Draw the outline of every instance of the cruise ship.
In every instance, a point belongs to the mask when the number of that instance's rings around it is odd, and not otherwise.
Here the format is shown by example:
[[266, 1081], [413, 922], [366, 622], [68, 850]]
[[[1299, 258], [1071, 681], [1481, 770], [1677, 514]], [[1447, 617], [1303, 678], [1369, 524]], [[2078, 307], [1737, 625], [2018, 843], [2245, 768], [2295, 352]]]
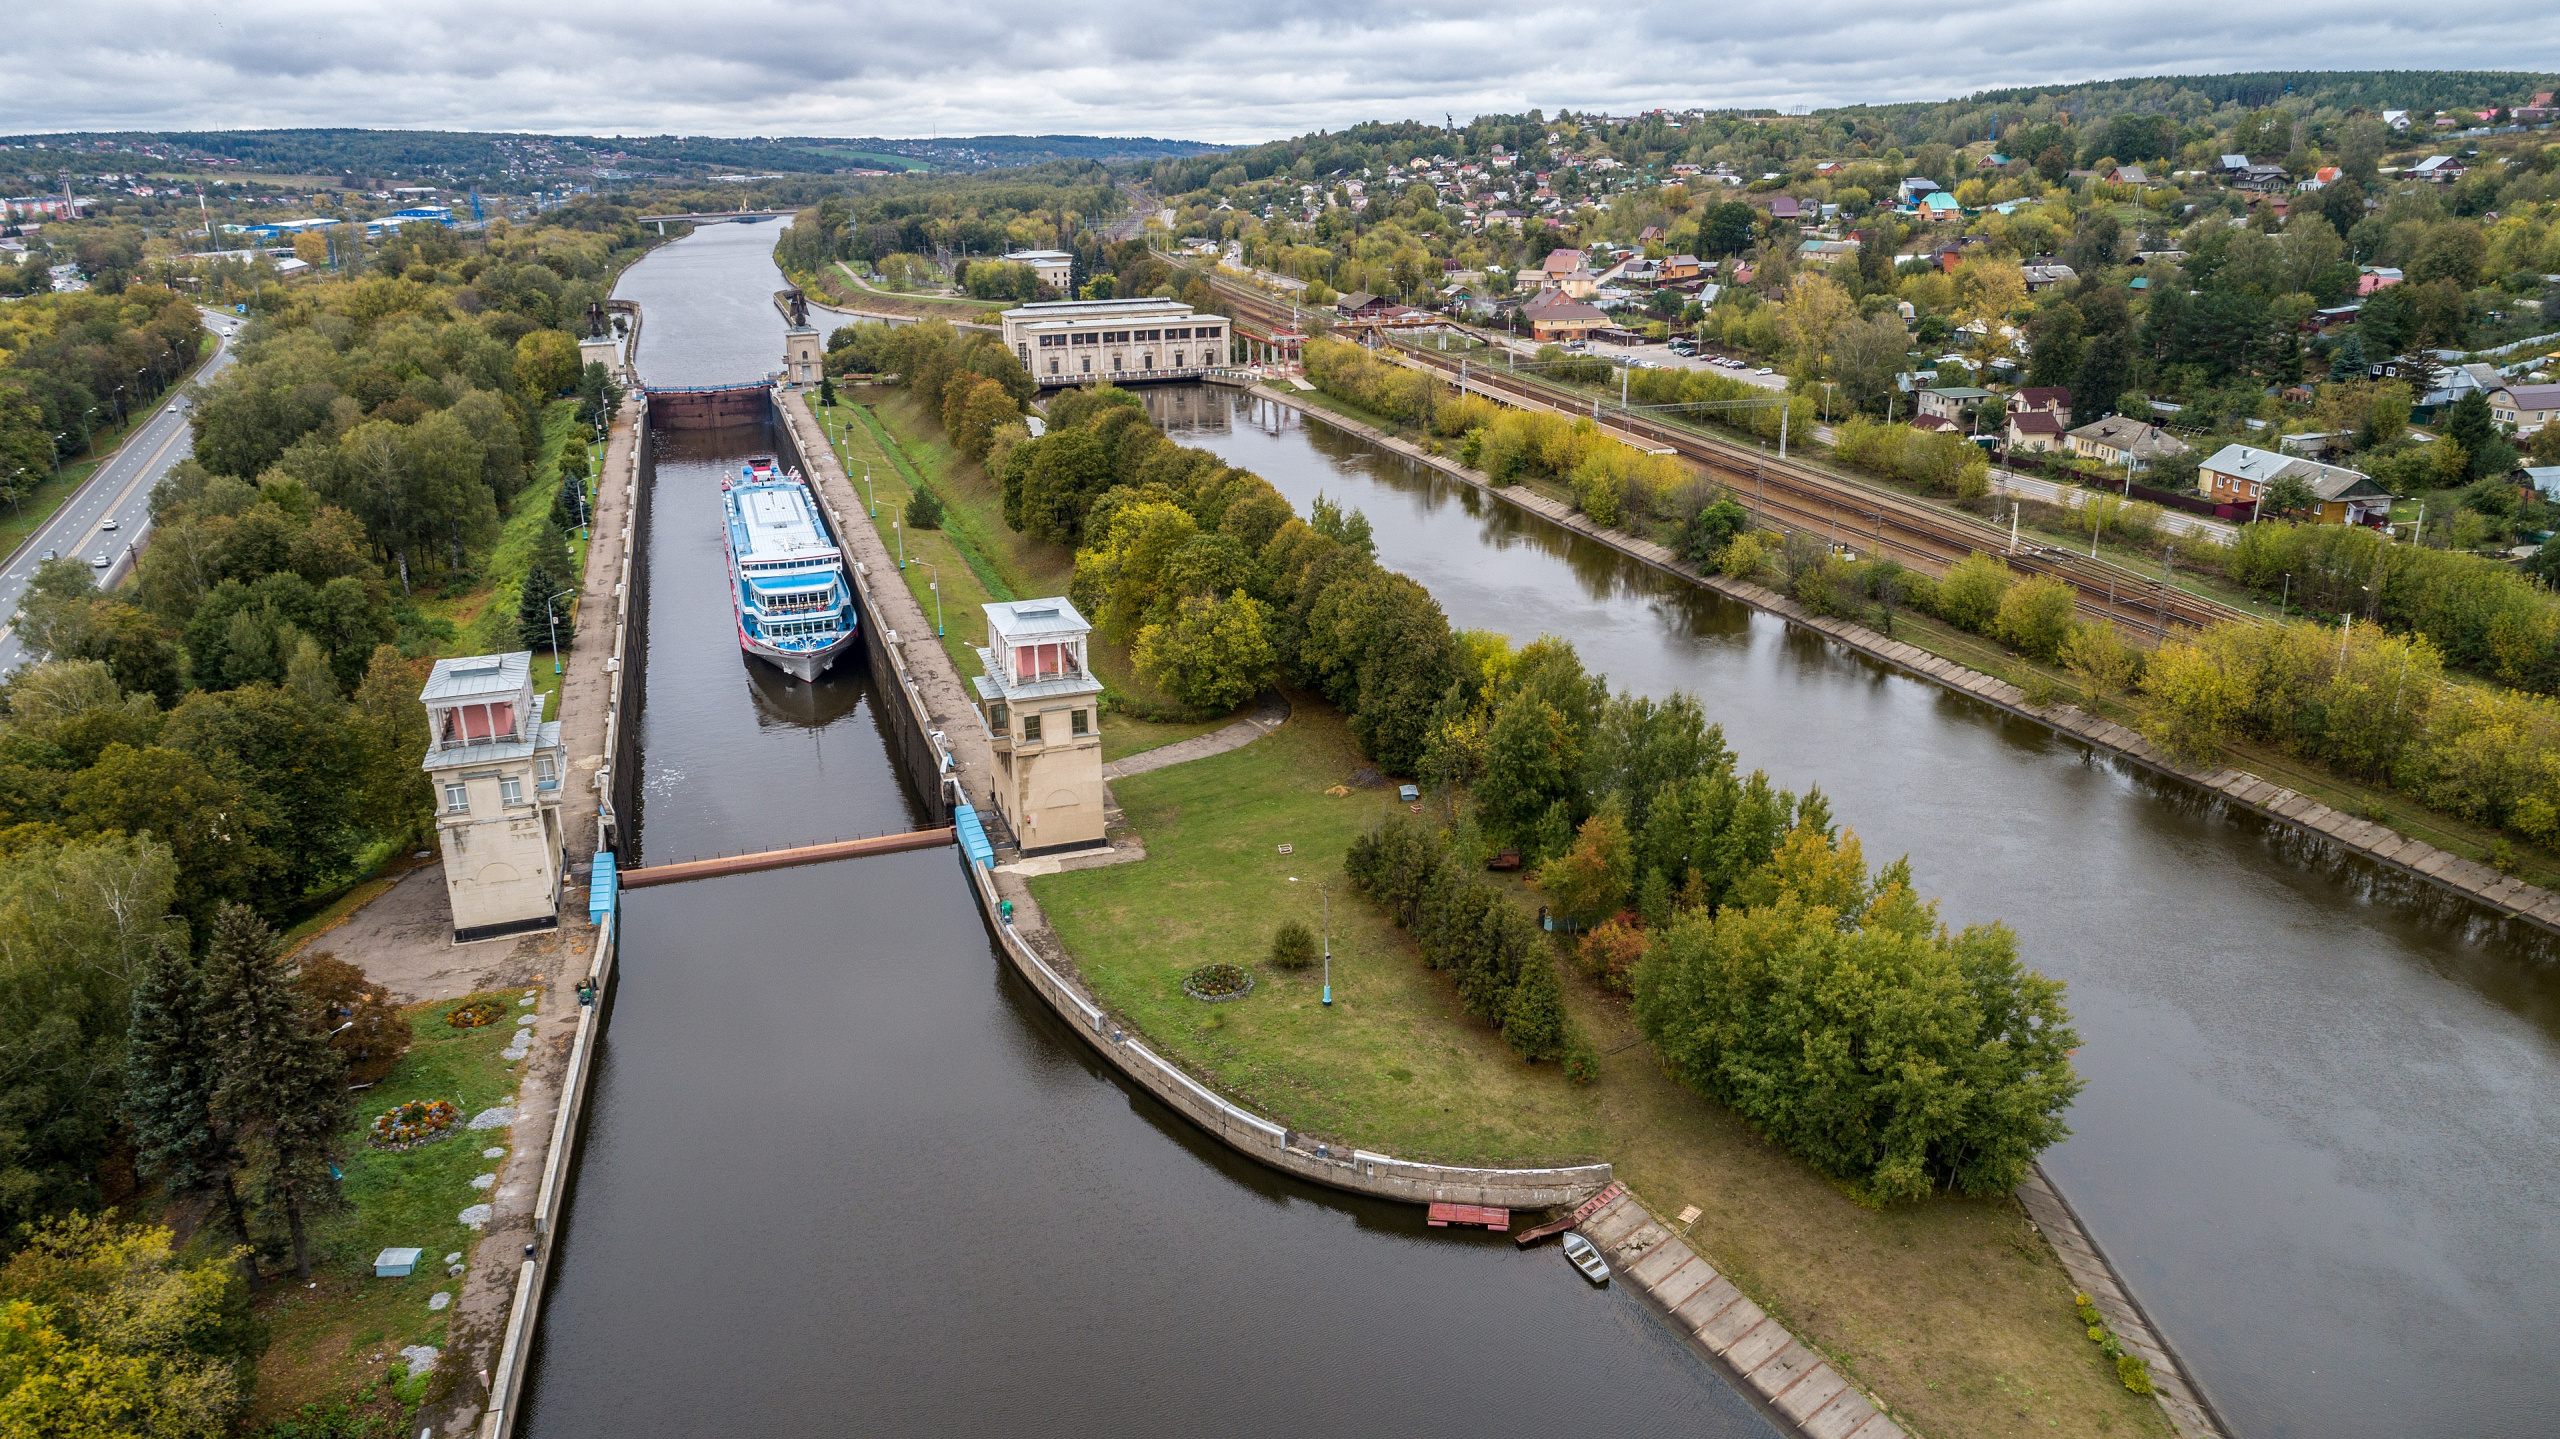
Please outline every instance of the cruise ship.
[[841, 555], [817, 514], [813, 495], [796, 472], [781, 474], [768, 456], [746, 462], [737, 476], [723, 483], [726, 541], [740, 648], [807, 682], [826, 672], [856, 638], [858, 621]]

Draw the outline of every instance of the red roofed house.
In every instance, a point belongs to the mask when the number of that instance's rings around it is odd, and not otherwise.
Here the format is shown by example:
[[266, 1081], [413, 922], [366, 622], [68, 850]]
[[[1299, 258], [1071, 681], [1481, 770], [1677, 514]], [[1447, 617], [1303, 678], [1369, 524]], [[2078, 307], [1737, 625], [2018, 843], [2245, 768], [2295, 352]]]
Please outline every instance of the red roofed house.
[[1553, 288], [1542, 290], [1523, 303], [1520, 314], [1529, 322], [1533, 338], [1540, 342], [1581, 340], [1609, 324], [1606, 312]]

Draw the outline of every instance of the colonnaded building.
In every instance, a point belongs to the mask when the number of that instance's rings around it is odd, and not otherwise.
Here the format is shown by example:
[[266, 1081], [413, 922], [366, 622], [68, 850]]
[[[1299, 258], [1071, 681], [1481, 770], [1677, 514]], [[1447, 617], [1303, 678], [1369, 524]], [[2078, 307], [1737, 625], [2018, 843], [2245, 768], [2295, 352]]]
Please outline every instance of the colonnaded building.
[[1042, 387], [1115, 382], [1193, 379], [1227, 362], [1230, 322], [1217, 314], [1196, 314], [1190, 305], [1174, 300], [1142, 298], [1034, 303], [1006, 311], [1001, 315], [1003, 340]]

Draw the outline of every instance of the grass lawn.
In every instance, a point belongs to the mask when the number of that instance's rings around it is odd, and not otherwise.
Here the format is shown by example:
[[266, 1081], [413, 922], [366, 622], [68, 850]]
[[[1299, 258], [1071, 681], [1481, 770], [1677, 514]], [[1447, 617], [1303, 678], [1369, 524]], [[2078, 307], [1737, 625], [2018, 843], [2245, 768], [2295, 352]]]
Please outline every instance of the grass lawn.
[[[444, 1017], [465, 1001], [439, 1001], [410, 1010], [414, 1044], [385, 1080], [359, 1095], [355, 1128], [345, 1146], [344, 1208], [313, 1223], [314, 1287], [271, 1279], [256, 1305], [272, 1339], [258, 1369], [254, 1421], [289, 1415], [304, 1404], [347, 1398], [378, 1384], [370, 1411], [396, 1419], [386, 1368], [408, 1344], [448, 1347], [448, 1315], [427, 1308], [434, 1293], [460, 1294], [460, 1281], [447, 1275], [443, 1256], [459, 1252], [467, 1263], [479, 1235], [457, 1219], [464, 1207], [487, 1202], [487, 1191], [472, 1187], [473, 1176], [496, 1173], [505, 1161], [482, 1151], [510, 1144], [503, 1131], [457, 1129], [452, 1137], [408, 1152], [384, 1153], [366, 1143], [363, 1128], [385, 1109], [408, 1100], [450, 1099], [467, 1119], [514, 1095], [516, 1078], [500, 1054], [516, 1030], [515, 1017], [539, 1011], [519, 1004], [521, 991], [493, 993], [506, 1012], [484, 1028], [454, 1029]], [[417, 1274], [401, 1279], [373, 1279], [372, 1260], [382, 1248], [399, 1246], [424, 1250]], [[227, 1239], [215, 1225], [199, 1244]], [[421, 1388], [413, 1383], [404, 1394], [413, 1404]]]
[[[1119, 781], [1114, 790], [1150, 852], [1145, 862], [1036, 878], [1032, 890], [1099, 998], [1193, 1071], [1278, 1122], [1400, 1155], [1466, 1163], [1608, 1159], [1658, 1214], [1694, 1204], [1706, 1211], [1691, 1236], [1706, 1255], [1923, 1433], [1944, 1436], [2166, 1434], [2157, 1405], [2124, 1391], [2075, 1321], [2068, 1279], [2013, 1201], [1940, 1200], [1879, 1212], [1861, 1208], [1722, 1109], [1665, 1077], [1619, 1001], [1569, 976], [1570, 1004], [1605, 1056], [1597, 1084], [1573, 1087], [1550, 1065], [1523, 1065], [1483, 1023], [1464, 1016], [1446, 979], [1421, 967], [1407, 942], [1374, 907], [1343, 892], [1341, 859], [1348, 842], [1395, 803], [1385, 788], [1329, 794], [1363, 763], [1330, 707], [1303, 698], [1287, 727], [1241, 750]], [[1318, 971], [1279, 972], [1266, 961], [1273, 928], [1290, 917], [1319, 924], [1330, 884], [1335, 1005], [1320, 1006]], [[1201, 1006], [1179, 993], [1183, 973], [1216, 959], [1253, 966], [1258, 988], [1240, 1003]]]
[[[902, 541], [910, 561], [903, 578], [928, 617], [934, 613], [933, 575], [939, 571], [946, 652], [964, 677], [980, 671], [974, 647], [986, 640], [983, 603], [1067, 593], [1074, 557], [1066, 548], [1013, 531], [1003, 521], [1000, 489], [980, 464], [957, 453], [903, 390], [865, 386], [859, 403], [841, 395], [838, 406], [819, 408], [858, 498], [877, 497], [879, 512], [873, 523], [894, 556]], [[1097, 675], [1105, 683], [1104, 757], [1115, 759], [1214, 730], [1230, 716], [1195, 718], [1138, 678], [1125, 644], [1097, 631], [1088, 648]], [[929, 484], [945, 504], [941, 530], [893, 529], [920, 483]]]
[[[521, 647], [514, 631], [516, 606], [539, 531], [549, 515], [556, 491], [561, 455], [568, 446], [583, 442], [574, 400], [555, 400], [545, 409], [543, 442], [538, 453], [527, 459], [527, 484], [512, 500], [497, 542], [481, 567], [481, 582], [459, 596], [421, 599], [420, 611], [455, 626], [455, 653], [473, 653], [492, 648], [503, 651]], [[537, 653], [533, 669], [537, 692], [553, 697], [551, 713], [556, 718], [560, 679], [546, 655]], [[565, 535], [574, 573], [560, 580], [563, 587], [578, 585], [590, 541], [573, 531]], [[603, 446], [589, 443], [589, 492], [591, 500], [602, 466]], [[560, 601], [563, 614], [574, 619], [577, 597], [573, 595]]]

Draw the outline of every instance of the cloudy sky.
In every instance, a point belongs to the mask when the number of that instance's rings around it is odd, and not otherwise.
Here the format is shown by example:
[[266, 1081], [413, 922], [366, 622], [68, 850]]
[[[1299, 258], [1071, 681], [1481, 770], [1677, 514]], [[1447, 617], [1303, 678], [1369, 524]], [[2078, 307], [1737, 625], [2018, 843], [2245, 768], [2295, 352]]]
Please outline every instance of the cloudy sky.
[[302, 0], [41, 0], [14, 12], [0, 56], [0, 131], [348, 126], [617, 133], [924, 135], [1061, 132], [1252, 141], [1356, 122], [1543, 108], [1825, 104], [1948, 97], [1988, 87], [2147, 74], [2310, 68], [2560, 68], [2560, 32], [2518, 23], [2533, 7], [2409, 5], [2405, 0], [2168, 0], [2139, 6], [2054, 0], [1813, 0], [1739, 7], [1643, 0], [1604, 5], [1567, 0], [1191, 0], [1180, 4], [771, 0], [561, 0], [504, 7], [450, 0], [317, 4]]

